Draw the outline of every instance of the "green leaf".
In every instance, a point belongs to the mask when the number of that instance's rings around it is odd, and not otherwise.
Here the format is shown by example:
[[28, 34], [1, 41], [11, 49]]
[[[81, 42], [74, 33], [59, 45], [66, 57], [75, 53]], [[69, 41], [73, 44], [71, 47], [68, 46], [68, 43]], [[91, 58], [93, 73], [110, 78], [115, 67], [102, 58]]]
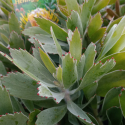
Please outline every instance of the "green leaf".
[[5, 54], [9, 54], [9, 50], [4, 44], [0, 42], [0, 49], [1, 51], [7, 53]]
[[[31, 78], [28, 76], [24, 74], [19, 73], [13, 74], [15, 73], [10, 73], [6, 78], [6, 76], [1, 79], [1, 83], [5, 86], [6, 86], [6, 89], [9, 90], [10, 95], [12, 95], [19, 98], [23, 99], [32, 100], [42, 100], [41, 97], [40, 98], [37, 94], [38, 90], [37, 91], [38, 86], [36, 81], [35, 81]], [[12, 81], [14, 82], [11, 82]]]
[[[0, 106], [0, 115], [5, 115], [7, 113], [13, 113], [12, 103], [11, 102], [9, 94], [5, 88], [2, 88], [0, 85], [0, 101], [1, 99]], [[0, 121], [0, 123], [1, 123], [1, 122]]]
[[25, 31], [22, 31], [23, 34], [29, 36], [33, 36], [37, 34], [41, 34], [45, 35], [50, 36], [50, 35], [39, 27], [30, 27], [26, 29], [23, 30]]
[[98, 13], [91, 19], [88, 29], [88, 34], [91, 39], [91, 37], [92, 35], [101, 28], [103, 22], [102, 21], [101, 15], [102, 14]]
[[122, 115], [121, 109], [118, 107], [112, 107], [106, 111], [106, 114], [110, 124], [113, 125], [120, 125], [122, 121], [123, 118]]
[[83, 29], [83, 33], [84, 33], [88, 25], [91, 13], [93, 6], [95, 2], [95, 0], [88, 0], [88, 2], [86, 1], [84, 2], [81, 13], [81, 17]]
[[0, 74], [5, 75], [7, 74], [7, 72], [2, 62], [0, 60]]
[[72, 37], [72, 40], [70, 42], [70, 46], [69, 50], [71, 54], [72, 57], [77, 60], [77, 63], [79, 63], [80, 57], [81, 59], [82, 49], [82, 41], [80, 37], [80, 35], [78, 29], [79, 28], [76, 28]]
[[20, 35], [21, 34], [20, 25], [16, 16], [13, 11], [10, 15], [9, 20], [9, 26], [10, 32], [14, 31], [18, 33]]
[[125, 87], [125, 81], [124, 74], [125, 76], [125, 71], [120, 71], [116, 70], [118, 71], [114, 71], [105, 75], [99, 80], [98, 85], [97, 91], [96, 94], [100, 96], [103, 96], [104, 97], [109, 90], [114, 87], [118, 87], [122, 86]]
[[51, 26], [51, 34], [52, 36], [57, 49], [58, 55], [59, 53], [60, 58], [62, 58], [62, 50], [60, 45], [57, 40], [53, 30]]
[[37, 118], [38, 118], [36, 122], [36, 124], [41, 125], [54, 125], [58, 123], [64, 116], [65, 115], [67, 110], [66, 107], [67, 106], [58, 106], [60, 107], [55, 107], [47, 109], [38, 114]]
[[71, 87], [76, 81], [78, 76], [77, 75], [77, 66], [76, 65], [77, 61], [72, 58], [71, 55], [72, 54], [66, 54], [64, 58], [63, 56], [62, 63], [62, 75], [64, 87], [67, 88]]
[[102, 113], [106, 113], [106, 110], [114, 106], [118, 106], [119, 107], [120, 106], [119, 103], [118, 95], [120, 94], [121, 90], [122, 87], [117, 87], [119, 88], [113, 88], [109, 90], [105, 96], [102, 107], [101, 111]]
[[7, 17], [8, 15], [9, 17], [9, 13], [11, 13], [6, 9], [3, 7], [1, 7], [1, 9]]
[[71, 113], [75, 116], [83, 123], [87, 125], [92, 125], [90, 118], [88, 117], [84, 111], [73, 102], [72, 103], [71, 101], [67, 103], [67, 108], [69, 111]]
[[21, 36], [19, 36], [16, 32], [12, 31], [14, 32], [11, 32], [10, 37], [10, 42], [9, 43], [11, 48], [16, 48], [17, 49], [21, 48], [24, 49], [25, 48], [24, 43], [24, 41]]
[[7, 45], [8, 43], [9, 45], [9, 39], [8, 39], [6, 35], [5, 37], [5, 35], [1, 33], [1, 37]]
[[13, 125], [17, 124], [20, 125], [27, 125], [27, 122], [28, 118], [24, 115], [21, 113], [15, 113], [14, 115], [10, 114], [8, 114], [4, 116], [0, 117], [0, 125], [10, 125], [10, 123]]
[[44, 51], [39, 48], [40, 56], [43, 62], [46, 67], [50, 72], [51, 74], [56, 73], [56, 69], [54, 65], [51, 61], [48, 55], [44, 52], [42, 52]]
[[87, 72], [83, 78], [81, 82], [81, 83], [77, 89], [77, 91], [82, 89], [90, 85], [96, 81], [98, 81], [102, 76], [108, 72], [114, 67], [116, 63], [115, 64], [114, 59], [112, 59], [110, 60], [105, 62], [104, 64], [98, 63], [92, 66]]
[[35, 123], [37, 119], [37, 117], [36, 117], [41, 111], [37, 109], [34, 110], [34, 111], [30, 113], [29, 118], [28, 125], [35, 125]]
[[72, 30], [73, 32], [77, 26], [80, 33], [81, 37], [83, 35], [83, 31], [82, 24], [80, 16], [77, 11], [74, 11], [74, 9], [71, 13], [71, 14], [67, 21], [67, 28]]
[[93, 15], [99, 11], [103, 8], [107, 6], [108, 5], [110, 0], [99, 0], [94, 6], [92, 10], [92, 15]]
[[95, 44], [91, 43], [91, 45], [90, 43], [85, 52], [85, 64], [83, 74], [84, 76], [85, 74], [94, 64], [95, 57], [96, 55], [96, 50], [95, 52], [96, 47]]
[[119, 94], [119, 99], [120, 105], [122, 112], [122, 113], [125, 118], [125, 92], [123, 88], [122, 91], [120, 95]]
[[51, 25], [53, 29], [55, 34], [56, 38], [62, 40], [62, 41], [66, 41], [66, 38], [68, 35], [66, 31], [62, 29], [57, 25], [51, 21], [44, 18], [36, 18], [34, 19], [38, 22], [37, 23], [40, 27], [41, 28], [48, 33], [51, 34], [50, 29]]
[[110, 0], [109, 5], [114, 4], [116, 1], [117, 0]]

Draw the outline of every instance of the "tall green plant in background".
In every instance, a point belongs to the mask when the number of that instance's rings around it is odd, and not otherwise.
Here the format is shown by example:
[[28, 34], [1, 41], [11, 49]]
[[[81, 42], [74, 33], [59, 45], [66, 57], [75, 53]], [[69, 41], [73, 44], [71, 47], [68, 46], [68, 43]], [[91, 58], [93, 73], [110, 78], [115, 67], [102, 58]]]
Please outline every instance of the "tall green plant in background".
[[[32, 28], [29, 21], [22, 32], [21, 32], [19, 23], [14, 13], [9, 13], [8, 7], [11, 7], [11, 3], [1, 1], [2, 8], [4, 8], [2, 20], [7, 23], [1, 24], [0, 28], [2, 28], [1, 32], [0, 57], [1, 61], [0, 68], [1, 77], [0, 82], [0, 125], [6, 125], [14, 124], [23, 125], [85, 125], [108, 125], [124, 125], [125, 123], [124, 119], [125, 115], [125, 93], [124, 89], [125, 85], [125, 57], [124, 59], [125, 51], [125, 17], [121, 17], [120, 19], [112, 20], [108, 23], [103, 23], [103, 17], [109, 22], [109, 21], [105, 15], [108, 14], [104, 9], [107, 5], [113, 12], [114, 4], [118, 6], [118, 1], [114, 0], [57, 0], [56, 10], [53, 14], [57, 16], [60, 21], [58, 25], [56, 23], [43, 17], [35, 19], [38, 26]], [[6, 13], [5, 13], [7, 9], [9, 17], [4, 18]], [[12, 71], [8, 73], [7, 71]]]

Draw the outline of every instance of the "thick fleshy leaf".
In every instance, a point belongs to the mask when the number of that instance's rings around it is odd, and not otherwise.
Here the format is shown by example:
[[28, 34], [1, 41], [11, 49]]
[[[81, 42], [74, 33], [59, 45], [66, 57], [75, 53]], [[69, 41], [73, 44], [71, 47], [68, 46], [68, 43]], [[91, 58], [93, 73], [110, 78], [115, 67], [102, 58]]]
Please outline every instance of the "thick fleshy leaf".
[[82, 122], [85, 124], [90, 125], [94, 124], [90, 122], [92, 122], [90, 119], [83, 110], [79, 107], [73, 102], [72, 103], [71, 101], [67, 103], [67, 108], [70, 112], [71, 113], [75, 116]]
[[30, 27], [28, 28], [23, 30], [25, 31], [22, 31], [23, 34], [29, 36], [33, 36], [37, 34], [41, 34], [50, 36], [50, 34], [46, 32], [39, 27]]
[[121, 88], [123, 87], [119, 87], [117, 88], [113, 88], [109, 90], [105, 96], [102, 107], [101, 111], [102, 113], [106, 113], [106, 110], [114, 106], [118, 106], [119, 107], [120, 106], [118, 97], [121, 92]]
[[36, 122], [36, 124], [41, 125], [54, 125], [58, 123], [64, 116], [65, 115], [67, 110], [66, 107], [67, 106], [58, 106], [60, 107], [55, 107], [47, 109], [38, 114], [37, 118], [38, 118]]
[[6, 75], [7, 73], [7, 72], [2, 62], [0, 60], [0, 74], [2, 75]]
[[6, 35], [5, 37], [5, 35], [1, 33], [2, 34], [0, 34], [2, 39], [3, 39], [6, 44], [9, 44], [9, 39], [8, 39]]
[[71, 54], [72, 57], [77, 60], [77, 63], [79, 63], [80, 57], [81, 59], [82, 49], [82, 41], [80, 37], [80, 35], [78, 29], [79, 28], [76, 28], [72, 37], [72, 40], [70, 42], [70, 46], [69, 50]]
[[79, 31], [81, 36], [83, 35], [83, 31], [81, 19], [79, 14], [77, 14], [79, 13], [73, 10], [71, 13], [71, 14], [67, 21], [67, 25], [68, 29], [72, 29], [70, 30], [74, 31], [76, 27], [77, 27]]
[[76, 65], [77, 61], [72, 58], [71, 56], [72, 55], [68, 53], [68, 54], [65, 55], [65, 57], [63, 57], [62, 62], [62, 75], [64, 87], [67, 88], [71, 87], [76, 81], [78, 76], [77, 75], [77, 66]]
[[4, 116], [0, 117], [0, 125], [10, 125], [10, 123], [13, 125], [17, 124], [20, 125], [27, 125], [27, 122], [28, 118], [24, 115], [21, 113], [15, 113], [14, 115], [12, 114], [2, 115]]
[[48, 55], [44, 52], [42, 52], [44, 51], [39, 48], [40, 56], [43, 62], [46, 67], [50, 72], [51, 74], [56, 73], [56, 69], [54, 65], [51, 61]]
[[102, 22], [101, 14], [99, 13], [97, 13], [91, 20], [91, 21], [88, 27], [88, 34], [91, 39], [91, 37], [92, 35], [101, 28]]
[[53, 30], [51, 26], [51, 34], [55, 43], [57, 49], [58, 55], [59, 53], [60, 58], [62, 58], [62, 50], [60, 45], [57, 40]]
[[121, 110], [119, 107], [112, 107], [106, 111], [106, 114], [110, 124], [113, 125], [120, 125], [122, 121], [123, 118]]
[[107, 6], [110, 0], [99, 0], [94, 6], [92, 10], [92, 13], [93, 15], [99, 11], [103, 8]]
[[3, 53], [9, 54], [9, 50], [4, 44], [0, 42], [0, 51], [5, 52]]
[[1, 83], [5, 86], [7, 90], [9, 90], [10, 95], [12, 95], [19, 98], [23, 99], [32, 100], [42, 100], [41, 97], [40, 98], [37, 94], [38, 90], [37, 89], [38, 87], [37, 82], [28, 76], [24, 74], [19, 73], [13, 74], [15, 73], [11, 73], [9, 74], [7, 75], [9, 76], [6, 76], [1, 79]]
[[98, 63], [92, 66], [92, 68], [90, 68], [90, 71], [89, 69], [83, 78], [81, 82], [81, 83], [77, 89], [77, 91], [82, 89], [90, 85], [96, 81], [97, 82], [102, 76], [108, 72], [115, 66], [116, 62], [115, 63], [114, 59], [112, 59], [110, 60], [105, 62], [104, 64]]
[[0, 85], [0, 101], [1, 99], [0, 106], [0, 115], [5, 115], [7, 113], [13, 113], [13, 109], [12, 105], [9, 94], [5, 88], [2, 88]]
[[98, 85], [97, 91], [96, 94], [100, 96], [103, 96], [104, 97], [109, 90], [114, 87], [118, 87], [122, 86], [125, 87], [125, 83], [124, 85], [125, 81], [125, 70], [121, 71], [117, 70], [118, 71], [114, 71], [105, 75], [99, 80]]
[[9, 44], [11, 48], [15, 48], [17, 49], [21, 48], [24, 49], [25, 48], [24, 43], [24, 41], [21, 36], [20, 36], [15, 32], [11, 32], [10, 37], [10, 39]]
[[83, 29], [83, 33], [84, 33], [88, 25], [91, 13], [93, 6], [95, 2], [95, 0], [88, 0], [88, 2], [86, 1], [84, 2], [81, 13], [81, 17]]
[[62, 40], [62, 41], [66, 41], [66, 38], [68, 35], [66, 31], [62, 29], [57, 25], [51, 21], [44, 18], [38, 18], [34, 19], [36, 20], [38, 25], [40, 25], [40, 29], [41, 28], [47, 32], [47, 33], [51, 34], [50, 29], [51, 25], [53, 29], [55, 34], [56, 38]]
[[96, 50], [95, 52], [96, 47], [95, 44], [91, 43], [87, 48], [85, 52], [85, 64], [83, 74], [84, 76], [85, 74], [94, 64], [95, 57], [96, 55]]
[[122, 93], [119, 95], [119, 99], [120, 105], [122, 112], [122, 113], [125, 118], [125, 93], [124, 89], [122, 89]]
[[10, 14], [9, 21], [9, 26], [10, 32], [14, 31], [18, 33], [20, 35], [21, 34], [20, 25], [16, 16], [14, 13], [14, 12]]

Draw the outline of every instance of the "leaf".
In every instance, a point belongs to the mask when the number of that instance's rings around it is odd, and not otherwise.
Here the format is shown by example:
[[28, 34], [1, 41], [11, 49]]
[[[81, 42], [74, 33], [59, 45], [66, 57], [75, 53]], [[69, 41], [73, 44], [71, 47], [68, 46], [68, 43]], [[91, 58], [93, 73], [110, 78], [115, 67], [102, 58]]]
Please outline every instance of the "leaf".
[[51, 34], [50, 29], [51, 25], [52, 27], [54, 32], [57, 39], [59, 39], [63, 41], [66, 41], [66, 37], [68, 36], [67, 32], [62, 29], [57, 25], [49, 20], [48, 20], [44, 18], [35, 18], [35, 20], [36, 20], [38, 25], [40, 25], [40, 29], [41, 28], [48, 33]]
[[109, 60], [111, 61], [107, 61], [103, 64], [98, 63], [92, 66], [93, 67], [89, 69], [83, 78], [79, 86], [76, 91], [83, 89], [88, 86], [95, 82], [96, 81], [97, 81], [105, 74], [109, 71], [114, 67], [116, 63], [115, 64], [114, 59]]
[[91, 37], [92, 35], [100, 29], [103, 22], [102, 21], [101, 15], [102, 14], [98, 13], [91, 19], [89, 26], [88, 27], [88, 34], [91, 39]]
[[54, 125], [58, 123], [64, 116], [65, 115], [67, 110], [66, 107], [67, 106], [58, 106], [60, 107], [55, 107], [47, 109], [38, 114], [37, 118], [38, 118], [36, 122], [36, 124], [43, 125]]
[[122, 87], [117, 87], [119, 88], [113, 88], [109, 90], [105, 96], [102, 107], [101, 111], [102, 113], [106, 113], [106, 110], [114, 106], [118, 106], [119, 108], [119, 102], [118, 95], [120, 94], [121, 90]]
[[123, 118], [122, 115], [121, 109], [118, 107], [112, 107], [106, 111], [106, 114], [110, 124], [113, 125], [120, 125], [122, 121]]
[[39, 27], [30, 27], [26, 29], [23, 30], [25, 31], [22, 31], [23, 34], [29, 36], [33, 36], [37, 34], [41, 34], [45, 35], [50, 36], [50, 35]]
[[67, 88], [71, 87], [76, 81], [78, 76], [77, 75], [77, 68], [76, 63], [77, 63], [71, 56], [71, 54], [66, 54], [64, 58], [63, 56], [62, 63], [62, 75], [64, 87]]
[[37, 117], [36, 117], [41, 111], [37, 109], [34, 110], [34, 111], [30, 113], [29, 118], [28, 125], [34, 125], [37, 119]]
[[43, 62], [46, 67], [50, 72], [51, 74], [56, 73], [56, 69], [52, 62], [51, 61], [48, 55], [44, 52], [42, 52], [44, 51], [39, 48], [40, 56]]
[[59, 53], [60, 58], [62, 58], [62, 50], [60, 45], [57, 40], [53, 30], [51, 26], [51, 34], [52, 36], [57, 49], [58, 55]]
[[99, 11], [103, 8], [107, 6], [108, 5], [110, 0], [105, 0], [107, 1], [103, 0], [99, 0], [94, 6], [92, 10], [92, 15], [93, 15]]
[[1, 37], [7, 45], [8, 43], [9, 45], [9, 40], [5, 35], [1, 33]]
[[1, 99], [0, 108], [0, 115], [3, 115], [7, 113], [13, 113], [13, 109], [12, 105], [9, 94], [5, 88], [2, 88], [0, 85], [0, 101]]
[[20, 35], [21, 34], [20, 25], [16, 16], [13, 11], [10, 15], [9, 20], [9, 26], [10, 32], [14, 31], [18, 33]]
[[96, 48], [95, 44], [91, 43], [90, 43], [85, 52], [85, 64], [83, 74], [84, 76], [85, 74], [94, 64], [95, 57], [96, 55], [96, 51], [95, 50]]
[[67, 28], [72, 30], [73, 32], [77, 26], [80, 33], [81, 37], [83, 35], [83, 31], [82, 24], [80, 16], [78, 12], [73, 10], [72, 12], [71, 10], [71, 14], [67, 21]]
[[0, 74], [5, 75], [7, 74], [7, 72], [2, 62], [0, 60]]
[[[18, 73], [15, 74], [13, 73], [8, 74], [8, 76], [6, 76], [1, 79], [1, 83], [5, 86], [6, 86], [6, 89], [9, 90], [10, 95], [12, 95], [19, 98], [23, 99], [32, 100], [42, 100], [41, 97], [40, 98], [37, 94], [38, 90], [37, 89], [38, 87], [37, 82], [28, 76], [24, 74], [22, 74], [18, 72]], [[14, 82], [11, 82], [12, 81]]]
[[10, 114], [4, 115], [1, 117], [0, 118], [0, 124], [3, 125], [9, 125], [11, 123], [13, 125], [17, 124], [20, 125], [27, 125], [27, 123], [26, 123], [28, 119], [26, 116], [21, 113], [15, 113], [14, 115]]
[[122, 91], [120, 95], [119, 94], [119, 99], [120, 105], [122, 112], [122, 113], [125, 118], [125, 104], [124, 106], [125, 102], [125, 93], [124, 89], [120, 90]]
[[3, 7], [1, 7], [1, 9], [7, 17], [8, 15], [9, 17], [9, 13], [11, 13], [6, 9]]
[[116, 1], [117, 0], [110, 0], [109, 5], [114, 4]]
[[21, 48], [24, 49], [25, 48], [24, 43], [24, 41], [21, 36], [19, 36], [16, 32], [12, 31], [14, 32], [11, 32], [10, 37], [10, 42], [9, 43], [11, 48], [16, 48], [17, 49]]
[[125, 78], [124, 77], [125, 71], [124, 70], [122, 71], [116, 70], [118, 71], [114, 71], [105, 75], [99, 80], [98, 85], [97, 91], [96, 94], [100, 96], [103, 96], [104, 97], [109, 90], [114, 87], [118, 87], [122, 86], [125, 87], [124, 82], [125, 82]]
[[83, 33], [84, 33], [88, 25], [91, 13], [93, 6], [95, 2], [95, 0], [88, 0], [88, 2], [86, 1], [84, 2], [81, 13], [81, 17], [83, 29]]
[[83, 110], [79, 107], [73, 102], [71, 102], [71, 101], [67, 103], [67, 108], [69, 111], [71, 113], [75, 116], [83, 123], [89, 125], [91, 125], [91, 120], [90, 119]]
[[9, 54], [9, 50], [4, 44], [0, 42], [0, 49], [1, 51], [7, 53], [5, 54]]
[[80, 35], [78, 29], [76, 28], [72, 37], [72, 40], [70, 42], [70, 46], [69, 50], [71, 54], [72, 57], [77, 60], [77, 63], [79, 63], [80, 57], [81, 59], [82, 47], [82, 40], [80, 39]]

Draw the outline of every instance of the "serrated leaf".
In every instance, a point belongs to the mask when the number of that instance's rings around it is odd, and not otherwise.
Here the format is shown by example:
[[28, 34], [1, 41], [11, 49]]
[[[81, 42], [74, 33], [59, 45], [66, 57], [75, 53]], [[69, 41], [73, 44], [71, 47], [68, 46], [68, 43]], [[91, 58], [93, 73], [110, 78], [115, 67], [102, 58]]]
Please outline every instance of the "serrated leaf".
[[67, 111], [66, 106], [58, 106], [60, 107], [55, 107], [47, 109], [38, 114], [37, 118], [38, 118], [36, 122], [36, 124], [43, 125], [54, 125], [58, 123], [64, 116], [66, 112]]
[[101, 112], [104, 113], [106, 113], [106, 110], [114, 106], [118, 106], [119, 107], [120, 106], [119, 103], [118, 95], [120, 94], [121, 90], [122, 87], [117, 87], [119, 88], [113, 88], [109, 90], [105, 96], [102, 106]]
[[77, 66], [78, 78], [79, 81], [83, 76], [83, 72], [85, 63], [85, 56], [84, 53], [81, 57], [81, 58]]
[[11, 32], [10, 37], [9, 44], [11, 48], [14, 48], [19, 49], [20, 48], [25, 49], [24, 42], [24, 41], [21, 36], [20, 36], [15, 32]]
[[26, 29], [23, 29], [25, 30], [21, 32], [25, 35], [32, 36], [33, 36], [37, 34], [41, 34], [49, 36], [51, 35], [49, 34], [43, 30], [39, 27], [30, 27]]
[[11, 123], [13, 125], [17, 124], [20, 125], [27, 125], [27, 122], [28, 118], [24, 115], [21, 113], [16, 113], [13, 115], [14, 114], [10, 114], [0, 117], [0, 124], [3, 125], [9, 125]]
[[103, 8], [107, 6], [108, 5], [110, 0], [99, 0], [94, 6], [92, 10], [92, 15], [93, 15], [99, 11]]
[[77, 68], [76, 63], [77, 63], [71, 56], [71, 54], [66, 54], [64, 58], [62, 60], [62, 75], [64, 87], [67, 88], [71, 87], [76, 81], [78, 76], [77, 75]]
[[[41, 100], [41, 96], [40, 98], [37, 94], [38, 90], [37, 89], [38, 87], [37, 82], [28, 76], [24, 74], [19, 73], [13, 74], [15, 73], [12, 73], [8, 74], [8, 76], [6, 76], [1, 79], [1, 83], [5, 86], [6, 86], [6, 89], [9, 90], [10, 95], [12, 95], [19, 98], [23, 99], [32, 100]], [[14, 82], [11, 82], [12, 81]]]
[[38, 25], [40, 25], [40, 29], [41, 28], [48, 33], [51, 34], [50, 29], [51, 25], [52, 27], [54, 32], [57, 39], [59, 39], [63, 41], [66, 41], [66, 38], [68, 35], [66, 31], [62, 29], [57, 25], [51, 21], [44, 18], [35, 18], [35, 20], [36, 20]]
[[122, 111], [123, 116], [125, 117], [125, 104], [124, 106], [125, 102], [125, 93], [124, 88], [120, 96], [119, 97], [120, 106]]
[[[0, 106], [0, 115], [3, 115], [7, 113], [13, 113], [13, 109], [12, 105], [9, 94], [5, 88], [2, 88], [0, 85], [0, 101], [1, 99]], [[0, 121], [0, 123], [1, 123], [1, 122]]]
[[91, 43], [91, 45], [90, 43], [85, 52], [85, 64], [83, 74], [84, 76], [85, 74], [94, 64], [95, 57], [96, 55], [96, 50], [95, 52], [96, 47], [95, 44]]
[[1, 51], [7, 53], [5, 54], [9, 54], [9, 50], [4, 44], [0, 42], [0, 49]]
[[122, 115], [121, 109], [118, 107], [112, 107], [106, 111], [106, 114], [110, 124], [113, 125], [120, 125], [122, 121], [123, 118]]
[[28, 125], [34, 125], [37, 119], [37, 117], [36, 117], [41, 111], [37, 109], [34, 110], [34, 111], [30, 113], [29, 118]]
[[71, 102], [71, 101], [67, 103], [67, 108], [70, 112], [71, 113], [78, 118], [81, 122], [85, 124], [90, 125], [92, 124], [90, 119], [83, 110], [79, 107], [73, 102]]
[[83, 78], [81, 82], [81, 83], [77, 89], [77, 91], [82, 89], [90, 85], [96, 81], [98, 81], [102, 76], [108, 72], [114, 67], [116, 63], [115, 64], [114, 59], [111, 59], [111, 60], [104, 63], [105, 64], [97, 63], [97, 64], [92, 66], [87, 72]]
[[92, 35], [101, 28], [102, 22], [101, 14], [99, 13], [97, 13], [91, 20], [88, 27], [88, 34], [91, 39], [91, 37]]
[[97, 95], [102, 96], [104, 97], [107, 92], [112, 88], [114, 87], [118, 87], [122, 86], [125, 87], [125, 80], [124, 76], [125, 74], [125, 70], [121, 71], [117, 70], [118, 71], [114, 71], [105, 75], [99, 80], [98, 84], [97, 93], [96, 91]]
[[9, 20], [9, 26], [10, 32], [14, 31], [18, 33], [20, 35], [21, 34], [20, 25], [16, 16], [13, 11], [10, 15]]
[[59, 53], [60, 58], [62, 58], [62, 50], [60, 45], [57, 40], [53, 30], [51, 26], [51, 34], [55, 43], [57, 49], [58, 55]]
[[5, 68], [5, 67], [1, 61], [0, 62], [0, 74], [5, 75], [7, 74], [7, 72]]
[[83, 29], [83, 33], [84, 33], [88, 25], [91, 13], [93, 6], [95, 2], [95, 0], [88, 0], [88, 2], [86, 1], [84, 2], [81, 13], [81, 17]]
[[80, 34], [77, 28], [76, 28], [72, 37], [72, 40], [70, 42], [70, 46], [69, 50], [71, 54], [72, 57], [77, 60], [77, 63], [79, 63], [80, 57], [81, 59], [82, 49], [82, 41], [80, 37]]
[[40, 56], [43, 62], [46, 67], [50, 72], [51, 74], [56, 73], [56, 69], [54, 65], [51, 61], [48, 55], [44, 52], [42, 52], [44, 51], [39, 48]]
[[73, 32], [77, 26], [80, 33], [81, 37], [83, 34], [83, 29], [81, 20], [80, 16], [78, 12], [73, 10], [72, 12], [71, 10], [71, 14], [67, 21], [67, 28], [72, 30]]

